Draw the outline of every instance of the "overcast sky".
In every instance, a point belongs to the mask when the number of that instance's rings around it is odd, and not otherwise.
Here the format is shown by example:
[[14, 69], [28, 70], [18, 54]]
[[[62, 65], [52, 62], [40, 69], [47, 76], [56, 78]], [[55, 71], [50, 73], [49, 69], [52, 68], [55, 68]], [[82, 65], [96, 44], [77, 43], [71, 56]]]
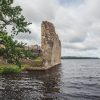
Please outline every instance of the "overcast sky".
[[29, 27], [32, 32], [31, 35], [27, 34], [21, 34], [16, 37], [18, 40], [26, 42], [29, 44], [40, 44], [41, 34], [41, 22], [46, 20], [51, 22], [54, 23], [54, 24], [56, 28], [56, 33], [58, 34], [62, 44], [62, 56], [88, 56], [93, 57], [91, 56], [100, 57], [100, 9], [100, 0], [15, 0], [15, 5], [19, 5], [22, 7], [23, 11], [23, 13], [22, 13], [26, 18], [27, 21], [32, 22], [32, 25]]

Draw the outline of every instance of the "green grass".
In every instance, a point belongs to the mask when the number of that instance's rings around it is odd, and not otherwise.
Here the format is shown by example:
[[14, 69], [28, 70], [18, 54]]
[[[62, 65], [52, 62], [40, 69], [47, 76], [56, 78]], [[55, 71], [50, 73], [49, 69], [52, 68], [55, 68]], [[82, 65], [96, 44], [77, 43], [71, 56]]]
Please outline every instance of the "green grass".
[[42, 58], [40, 57], [36, 58], [34, 61], [34, 65], [33, 66], [37, 67], [41, 67], [43, 65], [42, 60]]
[[42, 62], [42, 57], [38, 57], [33, 61], [38, 62]]
[[24, 69], [26, 65], [25, 66], [23, 65], [20, 69], [18, 66], [14, 65], [6, 64], [8, 65], [0, 65], [0, 74], [17, 74], [21, 72], [23, 69], [24, 71]]
[[[26, 64], [22, 64], [22, 67], [20, 69], [18, 66], [11, 64], [0, 64], [0, 74], [17, 74], [23, 71], [23, 70], [27, 70], [25, 69], [30, 68], [30, 65]], [[37, 67], [42, 67], [43, 65], [42, 61], [43, 63], [42, 57], [37, 57], [34, 61], [32, 65], [33, 68], [34, 66]]]

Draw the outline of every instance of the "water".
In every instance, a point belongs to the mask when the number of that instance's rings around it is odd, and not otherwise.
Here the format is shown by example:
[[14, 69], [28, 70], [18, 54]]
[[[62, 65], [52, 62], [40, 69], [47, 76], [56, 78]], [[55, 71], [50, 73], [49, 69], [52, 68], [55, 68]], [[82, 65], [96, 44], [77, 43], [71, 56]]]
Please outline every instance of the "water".
[[62, 65], [58, 66], [47, 71], [34, 71], [28, 72], [26, 71], [18, 75], [0, 75], [0, 100], [100, 100], [100, 60], [98, 59], [83, 59], [79, 60], [72, 59], [68, 60], [62, 60]]

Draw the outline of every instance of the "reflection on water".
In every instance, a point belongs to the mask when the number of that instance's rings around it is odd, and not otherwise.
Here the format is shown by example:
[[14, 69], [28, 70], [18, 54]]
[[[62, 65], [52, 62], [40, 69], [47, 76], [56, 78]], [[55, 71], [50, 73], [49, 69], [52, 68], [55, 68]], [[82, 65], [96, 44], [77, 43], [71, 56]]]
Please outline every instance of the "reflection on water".
[[0, 76], [0, 100], [54, 100], [51, 98], [56, 98], [58, 97], [53, 97], [50, 95], [57, 93], [61, 92], [60, 91], [59, 84], [60, 86], [60, 75], [59, 71], [61, 71], [60, 66], [57, 66], [57, 67], [50, 69], [52, 70], [44, 71], [40, 71], [24, 72], [18, 75], [14, 75]]
[[1, 75], [0, 78], [0, 100], [100, 100], [100, 63], [99, 59], [81, 60], [76, 60], [70, 59], [72, 60], [62, 60], [62, 64], [61, 66], [57, 66], [47, 71], [38, 71], [24, 72], [18, 75]]

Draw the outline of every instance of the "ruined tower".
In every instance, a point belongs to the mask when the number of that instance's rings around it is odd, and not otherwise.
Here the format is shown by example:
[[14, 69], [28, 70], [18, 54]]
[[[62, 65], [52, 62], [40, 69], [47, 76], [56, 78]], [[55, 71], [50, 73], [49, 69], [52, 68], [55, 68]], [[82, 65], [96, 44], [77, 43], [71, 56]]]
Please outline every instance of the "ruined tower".
[[61, 43], [58, 36], [55, 31], [55, 28], [53, 24], [47, 21], [43, 21], [41, 25], [41, 36], [42, 34], [41, 39], [41, 46], [43, 58], [43, 63], [44, 67], [49, 67], [57, 65], [61, 63]]

